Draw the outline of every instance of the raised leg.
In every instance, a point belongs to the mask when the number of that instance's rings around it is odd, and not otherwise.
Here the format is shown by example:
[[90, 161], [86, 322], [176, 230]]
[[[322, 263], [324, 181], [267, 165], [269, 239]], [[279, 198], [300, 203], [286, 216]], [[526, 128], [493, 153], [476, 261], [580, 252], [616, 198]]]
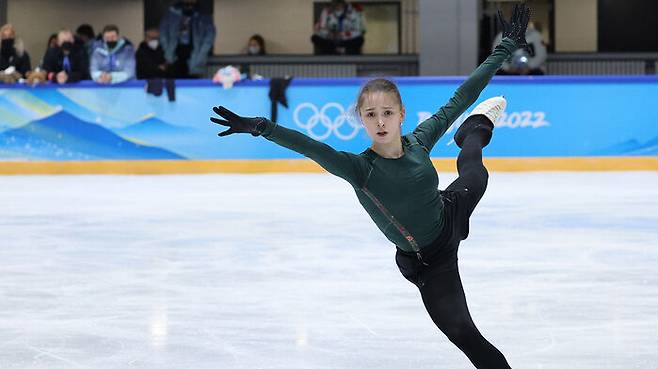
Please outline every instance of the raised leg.
[[[465, 137], [462, 143], [462, 149], [457, 159], [458, 178], [449, 185], [445, 190], [460, 191], [464, 191], [468, 192], [467, 201], [466, 205], [468, 209], [467, 215], [470, 216], [484, 194], [486, 190], [488, 182], [488, 172], [482, 161], [482, 150], [490, 135], [484, 130], [474, 130]], [[475, 115], [468, 118], [464, 124], [469, 123], [469, 124], [489, 120], [485, 115]]]

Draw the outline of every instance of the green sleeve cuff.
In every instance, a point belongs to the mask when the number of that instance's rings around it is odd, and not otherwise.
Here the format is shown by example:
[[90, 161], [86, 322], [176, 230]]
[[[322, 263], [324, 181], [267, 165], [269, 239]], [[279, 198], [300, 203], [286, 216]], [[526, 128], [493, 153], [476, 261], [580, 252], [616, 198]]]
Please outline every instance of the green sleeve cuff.
[[266, 138], [271, 135], [277, 125], [277, 123], [270, 121], [272, 120], [266, 119], [266, 127], [264, 130], [260, 135]]
[[503, 38], [501, 43], [496, 48], [500, 47], [504, 48], [510, 55], [519, 48], [515, 42], [515, 41], [510, 38], [506, 37], [504, 38]]

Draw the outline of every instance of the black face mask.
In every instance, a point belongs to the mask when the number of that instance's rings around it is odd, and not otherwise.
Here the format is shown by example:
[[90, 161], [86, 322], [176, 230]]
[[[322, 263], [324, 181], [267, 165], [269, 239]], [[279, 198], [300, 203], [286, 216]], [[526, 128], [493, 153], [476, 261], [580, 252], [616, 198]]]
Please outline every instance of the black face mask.
[[0, 52], [4, 55], [10, 55], [14, 53], [14, 39], [5, 39], [1, 41]]
[[109, 49], [113, 49], [117, 46], [118, 42], [116, 41], [107, 41], [106, 43]]
[[63, 43], [61, 47], [62, 51], [67, 52], [67, 53], [71, 51], [73, 47], [73, 43], [71, 42], [67, 41]]

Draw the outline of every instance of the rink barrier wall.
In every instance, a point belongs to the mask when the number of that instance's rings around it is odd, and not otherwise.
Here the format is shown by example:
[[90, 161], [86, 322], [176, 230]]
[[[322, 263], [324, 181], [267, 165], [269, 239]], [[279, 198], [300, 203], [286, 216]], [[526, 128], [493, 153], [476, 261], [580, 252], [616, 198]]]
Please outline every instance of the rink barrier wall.
[[[81, 161], [59, 162], [0, 162], [0, 175], [81, 175], [86, 174], [129, 175], [188, 174], [232, 173], [252, 174], [261, 173], [321, 173], [326, 172], [319, 165], [309, 159], [288, 159], [284, 160], [218, 160], [196, 161], [172, 160], [116, 161]], [[496, 172], [564, 171], [658, 171], [658, 157], [571, 157], [567, 158], [485, 158], [484, 162], [489, 171]], [[438, 172], [456, 172], [456, 159], [435, 159], [431, 160]]]
[[[168, 101], [166, 94], [156, 96], [145, 94], [145, 81], [134, 81], [103, 87], [89, 81], [62, 86], [49, 84], [35, 87], [20, 85], [0, 85], [0, 173], [9, 174], [105, 174], [317, 172], [322, 170], [299, 154], [261, 138], [238, 134], [218, 139], [217, 133], [225, 128], [209, 123], [212, 106], [224, 105], [241, 115], [270, 117], [269, 80], [238, 82], [232, 89], [225, 89], [207, 80], [176, 80], [176, 102]], [[654, 109], [658, 92], [658, 76], [552, 76], [498, 77], [493, 78], [474, 104], [492, 96], [505, 95], [508, 101], [507, 110], [495, 123], [494, 140], [483, 150], [489, 169], [493, 171], [578, 170], [658, 170], [658, 109]], [[288, 108], [278, 108], [278, 125], [291, 128], [341, 151], [360, 153], [372, 144], [361, 124], [349, 112], [365, 78], [321, 79], [294, 79], [287, 90]], [[401, 131], [406, 134], [431, 115], [452, 96], [465, 77], [395, 77], [407, 112]], [[459, 150], [453, 139], [454, 133], [469, 113], [468, 108], [435, 144], [430, 153], [440, 171], [453, 171]]]

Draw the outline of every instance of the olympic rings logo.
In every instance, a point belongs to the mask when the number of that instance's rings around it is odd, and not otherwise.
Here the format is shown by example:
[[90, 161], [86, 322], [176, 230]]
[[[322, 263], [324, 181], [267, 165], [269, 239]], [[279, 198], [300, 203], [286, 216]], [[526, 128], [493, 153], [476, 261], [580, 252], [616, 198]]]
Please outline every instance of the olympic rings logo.
[[324, 140], [333, 134], [341, 140], [350, 140], [357, 136], [362, 127], [360, 123], [354, 119], [350, 119], [346, 113], [342, 105], [334, 102], [328, 103], [320, 109], [314, 104], [306, 102], [298, 105], [293, 112], [293, 119], [296, 125], [305, 130], [308, 136], [316, 140]]

